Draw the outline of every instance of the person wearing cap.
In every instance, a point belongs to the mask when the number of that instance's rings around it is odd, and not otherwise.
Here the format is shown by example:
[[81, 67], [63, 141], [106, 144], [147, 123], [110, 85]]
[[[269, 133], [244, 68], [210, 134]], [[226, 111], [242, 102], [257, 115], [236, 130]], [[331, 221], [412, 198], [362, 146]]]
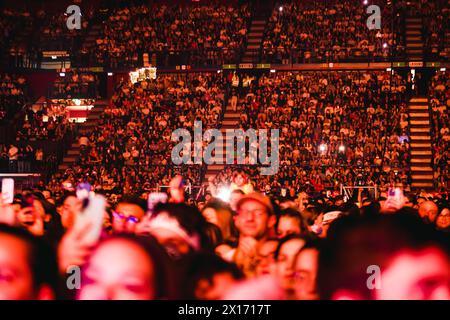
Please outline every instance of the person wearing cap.
[[276, 218], [272, 204], [269, 198], [260, 193], [254, 192], [242, 197], [237, 204], [237, 211], [234, 217], [234, 221], [239, 233], [238, 245], [235, 249], [229, 247], [229, 250], [223, 250], [220, 245], [216, 250], [225, 260], [232, 261], [236, 263], [246, 275], [251, 277], [255, 274], [256, 264], [256, 258], [258, 249], [268, 238], [271, 230], [274, 226], [276, 222]]

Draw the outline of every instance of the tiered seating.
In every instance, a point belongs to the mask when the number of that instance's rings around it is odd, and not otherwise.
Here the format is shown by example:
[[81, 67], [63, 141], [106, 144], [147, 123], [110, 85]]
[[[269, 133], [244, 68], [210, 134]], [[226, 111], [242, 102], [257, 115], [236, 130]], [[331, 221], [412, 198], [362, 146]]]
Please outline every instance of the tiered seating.
[[388, 101], [390, 76], [388, 72], [306, 72], [302, 73], [272, 73], [261, 76], [258, 83], [250, 87], [243, 103], [240, 124], [241, 128], [280, 128], [280, 170], [276, 176], [258, 176], [256, 185], [264, 190], [268, 184], [273, 189], [288, 180], [290, 187], [298, 189], [303, 188], [307, 181], [318, 190], [326, 187], [337, 189], [340, 183], [347, 185], [364, 184], [376, 184], [384, 186], [393, 182], [402, 183], [405, 187], [409, 184], [408, 174], [408, 143], [402, 143], [408, 136], [405, 120], [405, 81], [398, 75], [393, 76], [392, 89], [392, 101]]
[[160, 5], [150, 6], [131, 6], [111, 11], [107, 20], [103, 25], [102, 35], [96, 41], [95, 47], [91, 49], [83, 47], [81, 51], [84, 57], [81, 61], [88, 59], [91, 63], [116, 67], [126, 67], [142, 65], [142, 53], [157, 54], [158, 63], [200, 65], [220, 65], [226, 62], [236, 62], [244, 43], [247, 31], [247, 24], [250, 13], [246, 6], [238, 7], [220, 4], [214, 5], [207, 5], [194, 5], [185, 7]]
[[26, 94], [27, 96], [27, 90], [26, 81], [23, 76], [7, 74], [8, 73], [0, 73], [0, 122], [3, 120], [12, 118], [16, 112], [20, 111], [21, 109], [27, 101]]
[[432, 112], [432, 135], [433, 143], [435, 180], [439, 188], [443, 188], [445, 190], [449, 190], [450, 186], [449, 174], [450, 156], [450, 130], [449, 125], [450, 121], [449, 117], [450, 101], [450, 71], [438, 72], [432, 79], [430, 87], [430, 100]]
[[395, 56], [404, 56], [405, 44], [402, 32], [402, 16], [395, 17], [395, 27], [394, 42], [391, 32], [391, 23], [392, 19], [391, 8], [383, 1], [377, 1], [370, 4], [378, 4], [381, 9], [382, 24], [380, 30], [369, 30], [366, 23], [369, 15], [365, 11], [367, 6], [363, 5], [362, 1], [322, 1], [311, 0], [298, 2], [289, 2], [281, 7], [276, 6], [269, 21], [265, 37], [263, 41], [262, 56], [264, 62], [277, 63], [304, 63], [327, 62], [388, 60], [394, 43], [397, 44], [397, 49], [391, 53]]
[[98, 126], [103, 130], [96, 130], [87, 136], [81, 138], [81, 154], [75, 166], [67, 170], [57, 179], [76, 181], [87, 178], [96, 188], [103, 189], [103, 184], [114, 186], [115, 190], [107, 188], [108, 193], [119, 190], [126, 193], [160, 185], [167, 185], [174, 173], [182, 170], [193, 185], [201, 183], [202, 165], [174, 166], [171, 157], [171, 152], [176, 143], [170, 140], [174, 129], [183, 128], [193, 131], [194, 120], [202, 121], [203, 130], [217, 127], [224, 104], [224, 80], [221, 74], [207, 74], [189, 73], [187, 74], [159, 74], [157, 80], [146, 80], [133, 84], [129, 81], [123, 82], [118, 86], [112, 98], [110, 107], [106, 109], [100, 120]]

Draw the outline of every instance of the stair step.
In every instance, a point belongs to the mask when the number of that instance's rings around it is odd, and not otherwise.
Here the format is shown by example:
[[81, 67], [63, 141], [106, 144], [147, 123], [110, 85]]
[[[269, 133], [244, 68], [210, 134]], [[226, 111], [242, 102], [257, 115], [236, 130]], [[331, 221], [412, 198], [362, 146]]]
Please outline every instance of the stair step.
[[434, 186], [432, 182], [413, 182], [411, 186], [413, 187], [411, 188], [433, 188]]
[[424, 112], [413, 112], [409, 113], [410, 119], [421, 118], [427, 118], [427, 119], [429, 118], [429, 114], [428, 112], [424, 110]]
[[255, 37], [262, 38], [264, 33], [261, 31], [251, 31], [248, 33], [248, 37]]
[[430, 132], [430, 128], [429, 127], [427, 128], [417, 128], [413, 127], [409, 129], [411, 130], [409, 131], [413, 132], [417, 132], [428, 133]]
[[73, 163], [78, 159], [75, 157], [64, 157], [63, 159], [63, 163]]
[[431, 143], [411, 143], [411, 145], [410, 145], [412, 149], [417, 148], [431, 148]]
[[420, 30], [413, 29], [411, 30], [406, 30], [406, 35], [420, 35], [422, 34]]
[[407, 48], [423, 48], [423, 43], [421, 42], [416, 42], [418, 43], [414, 42], [415, 43], [408, 41]]
[[432, 154], [431, 150], [411, 150], [411, 156], [426, 155], [427, 155], [431, 156]]
[[79, 150], [72, 150], [74, 149], [70, 150], [67, 152], [67, 155], [71, 156], [75, 156], [79, 155]]
[[434, 170], [430, 167], [426, 167], [412, 166], [411, 169], [412, 172], [419, 171], [423, 171], [421, 172], [426, 171], [431, 172]]
[[248, 39], [247, 43], [250, 44], [260, 44], [261, 42], [261, 38], [251, 38], [253, 39]]
[[413, 174], [410, 176], [414, 179], [412, 180], [433, 180], [433, 175], [431, 174]]
[[416, 113], [416, 110], [423, 110], [427, 112], [428, 112], [429, 108], [428, 109], [428, 105], [410, 105], [409, 108], [410, 110], [414, 110]]
[[407, 24], [406, 28], [407, 32], [409, 30], [421, 30], [422, 28], [422, 24], [420, 23], [409, 23], [411, 24]]
[[263, 24], [252, 24], [252, 26], [250, 28], [251, 31], [264, 31], [265, 27]]
[[264, 20], [253, 20], [252, 23], [252, 25], [265, 25], [266, 23], [266, 21]]
[[431, 162], [431, 159], [416, 158], [412, 158], [411, 161], [411, 163], [417, 163], [428, 164], [428, 166]]
[[406, 38], [407, 42], [412, 41], [422, 41], [422, 37], [418, 35], [407, 35]]
[[430, 121], [429, 123], [429, 119], [426, 119], [422, 120], [411, 120], [410, 122], [411, 126], [418, 125], [428, 125], [429, 127]]

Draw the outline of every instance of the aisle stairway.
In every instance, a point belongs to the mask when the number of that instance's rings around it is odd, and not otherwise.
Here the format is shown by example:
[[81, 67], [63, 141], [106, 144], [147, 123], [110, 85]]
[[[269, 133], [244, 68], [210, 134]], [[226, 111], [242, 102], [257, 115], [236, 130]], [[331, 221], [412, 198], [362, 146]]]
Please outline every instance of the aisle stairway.
[[406, 44], [407, 54], [409, 61], [419, 61], [423, 60], [423, 49], [422, 26], [422, 19], [419, 17], [407, 17], [406, 20]]
[[[108, 104], [108, 100], [99, 100], [94, 103], [94, 107], [89, 111], [89, 115], [84, 123], [81, 123], [78, 130], [80, 134], [87, 134], [97, 129], [99, 119], [105, 108]], [[80, 153], [80, 147], [77, 140], [72, 143], [72, 144], [62, 162], [58, 168], [60, 171], [64, 171], [74, 164], [78, 158]]]
[[262, 18], [255, 18], [252, 21], [249, 32], [247, 38], [247, 46], [241, 61], [243, 63], [259, 63], [259, 56], [262, 44], [266, 23], [266, 19]]
[[409, 103], [409, 117], [411, 141], [410, 147], [411, 157], [411, 166], [412, 188], [415, 189], [429, 189], [433, 188], [432, 150], [431, 148], [430, 119], [428, 103], [428, 99], [416, 97], [411, 99]]
[[212, 164], [208, 165], [204, 180], [207, 182], [209, 177], [213, 177], [223, 170], [225, 166], [226, 162], [226, 148], [234, 142], [229, 140], [226, 137], [226, 129], [237, 129], [239, 121], [240, 115], [239, 111], [232, 110], [230, 103], [226, 109], [220, 130], [222, 134], [223, 140], [222, 142], [218, 142], [217, 146], [221, 152], [216, 153], [216, 157], [219, 157], [223, 159], [223, 164]]

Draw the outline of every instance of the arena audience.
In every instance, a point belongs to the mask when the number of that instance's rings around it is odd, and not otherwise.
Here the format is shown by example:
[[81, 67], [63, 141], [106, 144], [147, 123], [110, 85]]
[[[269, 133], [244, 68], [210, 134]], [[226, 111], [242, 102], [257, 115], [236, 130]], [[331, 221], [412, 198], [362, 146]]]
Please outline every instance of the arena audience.
[[395, 32], [393, 36], [391, 30], [392, 10], [386, 1], [375, 1], [381, 8], [383, 20], [380, 30], [370, 30], [366, 24], [368, 16], [365, 11], [366, 7], [361, 2], [349, 1], [310, 1], [283, 3], [275, 6], [269, 21], [263, 42], [262, 55], [263, 62], [288, 64], [293, 63], [339, 62], [348, 61], [372, 61], [387, 60], [391, 54], [395, 56], [403, 56], [405, 52], [405, 44], [402, 31], [403, 25], [400, 17], [394, 16]]
[[450, 145], [449, 111], [450, 105], [450, 84], [449, 80], [450, 72], [446, 71], [447, 72], [437, 72], [435, 76], [431, 79], [429, 94], [430, 92], [430, 99], [432, 118], [431, 128], [432, 130], [432, 142], [434, 158], [434, 168], [436, 187], [439, 190], [448, 190], [450, 185], [449, 174], [450, 155], [449, 151]]

